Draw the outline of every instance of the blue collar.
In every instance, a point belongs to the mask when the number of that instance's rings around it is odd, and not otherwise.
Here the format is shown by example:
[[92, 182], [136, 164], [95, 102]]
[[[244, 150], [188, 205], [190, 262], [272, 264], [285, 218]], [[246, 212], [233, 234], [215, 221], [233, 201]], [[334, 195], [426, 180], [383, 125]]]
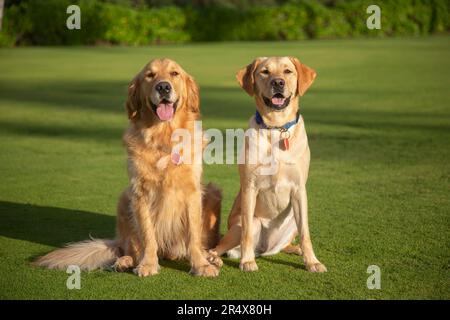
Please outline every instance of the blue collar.
[[288, 122], [281, 126], [277, 127], [275, 127], [267, 126], [264, 122], [262, 118], [262, 117], [258, 111], [256, 111], [255, 116], [255, 120], [258, 125], [265, 129], [271, 129], [288, 130], [293, 126], [297, 124], [300, 116], [301, 115], [297, 114], [296, 119], [292, 121]]

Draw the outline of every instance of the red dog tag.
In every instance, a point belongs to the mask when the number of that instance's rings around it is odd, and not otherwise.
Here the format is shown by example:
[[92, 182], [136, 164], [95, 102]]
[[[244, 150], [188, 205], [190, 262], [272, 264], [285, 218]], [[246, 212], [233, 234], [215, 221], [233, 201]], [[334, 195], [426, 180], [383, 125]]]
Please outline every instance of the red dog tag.
[[286, 151], [289, 150], [290, 145], [289, 144], [289, 139], [287, 138], [285, 138], [281, 140], [281, 142], [282, 146], [281, 144], [282, 149]]
[[289, 150], [290, 145], [289, 144], [290, 133], [287, 129], [283, 128], [280, 128], [280, 148], [285, 151]]

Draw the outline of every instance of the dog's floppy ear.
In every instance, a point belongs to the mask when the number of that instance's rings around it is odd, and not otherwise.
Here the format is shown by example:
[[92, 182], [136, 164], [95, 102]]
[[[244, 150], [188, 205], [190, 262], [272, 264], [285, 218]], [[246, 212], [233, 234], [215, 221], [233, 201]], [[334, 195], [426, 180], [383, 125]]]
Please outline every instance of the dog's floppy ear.
[[198, 113], [199, 111], [199, 89], [193, 77], [186, 73], [186, 78], [185, 82], [186, 88], [186, 105], [189, 111], [193, 112], [194, 113]]
[[131, 120], [135, 119], [138, 115], [139, 109], [140, 109], [142, 105], [141, 103], [139, 89], [140, 91], [140, 83], [139, 76], [136, 76], [130, 83], [128, 89], [128, 97], [126, 103], [126, 109], [128, 114], [128, 118]]
[[312, 84], [317, 74], [313, 69], [301, 63], [298, 59], [294, 57], [290, 57], [290, 59], [295, 66], [298, 75], [297, 82], [297, 89], [299, 96], [303, 96], [307, 90]]
[[254, 76], [254, 71], [261, 61], [261, 58], [256, 58], [252, 63], [241, 69], [237, 72], [236, 77], [241, 87], [251, 96], [253, 96], [255, 92], [254, 91], [254, 83], [255, 85]]

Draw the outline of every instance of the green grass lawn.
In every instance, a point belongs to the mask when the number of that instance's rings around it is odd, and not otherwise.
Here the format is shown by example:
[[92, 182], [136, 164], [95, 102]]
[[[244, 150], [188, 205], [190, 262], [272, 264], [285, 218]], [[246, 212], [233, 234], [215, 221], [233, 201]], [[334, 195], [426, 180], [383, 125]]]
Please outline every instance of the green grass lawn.
[[[112, 298], [153, 299], [410, 299], [450, 299], [450, 160], [450, 37], [411, 39], [315, 41], [284, 43], [230, 43], [132, 48], [115, 47], [71, 48], [32, 48], [0, 49], [0, 298], [108, 299]], [[302, 101], [301, 111], [306, 123], [312, 155], [310, 178], [308, 183], [311, 233], [317, 256], [329, 268], [326, 274], [308, 273], [299, 257], [283, 254], [257, 259], [260, 270], [254, 274], [239, 271], [237, 260], [226, 259], [218, 279], [206, 279], [189, 276], [189, 263], [161, 261], [162, 271], [158, 276], [141, 279], [131, 273], [122, 274], [106, 271], [82, 273], [80, 290], [67, 290], [65, 272], [31, 267], [29, 263], [33, 258], [65, 243], [85, 239], [89, 236], [111, 238], [114, 234], [116, 200], [127, 183], [126, 154], [120, 138], [127, 124], [124, 108], [127, 84], [149, 59], [163, 56], [175, 59], [196, 78], [201, 88], [201, 105], [205, 128], [243, 128], [254, 111], [253, 101], [238, 87], [234, 77], [236, 71], [257, 56], [293, 55], [318, 71], [318, 78]], [[239, 183], [235, 165], [204, 165], [204, 180], [216, 182], [224, 190], [222, 232]], [[378, 265], [381, 269], [381, 290], [369, 290], [366, 285], [368, 265]]]

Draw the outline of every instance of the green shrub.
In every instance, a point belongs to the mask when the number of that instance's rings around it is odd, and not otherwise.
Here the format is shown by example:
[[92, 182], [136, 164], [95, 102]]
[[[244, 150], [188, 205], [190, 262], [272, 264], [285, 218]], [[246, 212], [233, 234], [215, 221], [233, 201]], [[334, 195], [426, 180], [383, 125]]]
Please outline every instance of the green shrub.
[[190, 8], [186, 10], [187, 16], [188, 32], [190, 33], [192, 41], [220, 41], [239, 40], [237, 35], [239, 32], [238, 28], [242, 23], [242, 19], [246, 19], [246, 15], [242, 11], [238, 11], [232, 8], [224, 7], [209, 7], [211, 8], [197, 9]]
[[[281, 5], [255, 5], [235, 6], [227, 5], [191, 6], [177, 7], [173, 6], [149, 8], [126, 6], [127, 1], [81, 0], [48, 0], [44, 1], [24, 1], [6, 8], [3, 29], [0, 35], [0, 45], [5, 46], [21, 44], [56, 45], [68, 45], [105, 43], [129, 45], [141, 45], [195, 41], [288, 40], [357, 37], [372, 37], [418, 35], [449, 31], [450, 21], [449, 16], [450, 0], [392, 0], [376, 1], [381, 8], [381, 30], [369, 30], [366, 25], [367, 17], [366, 8], [374, 2], [370, 0], [323, 0], [319, 1], [303, 0], [280, 1]], [[67, 30], [66, 25], [67, 14], [65, 9], [71, 4], [78, 4], [81, 9], [81, 30]]]
[[148, 40], [145, 44], [153, 43], [176, 42], [185, 42], [191, 40], [189, 33], [185, 32], [187, 19], [183, 9], [176, 7], [164, 7], [159, 9], [151, 9], [146, 14], [148, 19], [141, 21], [142, 25], [145, 25], [147, 21], [151, 22], [148, 26]]
[[93, 43], [98, 39], [102, 38], [104, 29], [100, 15], [102, 8], [101, 3], [94, 1], [82, 0], [77, 3], [79, 5], [82, 12], [81, 20], [82, 26], [81, 30], [71, 30], [67, 29], [66, 24], [67, 16], [66, 9], [73, 2], [68, 0], [46, 0], [45, 2], [29, 1], [10, 7], [5, 10], [5, 29], [1, 34], [8, 34], [10, 38], [13, 38], [14, 44], [64, 45], [73, 44], [89, 44]]
[[136, 31], [141, 24], [142, 16], [139, 12], [128, 7], [112, 5], [107, 4], [103, 6], [102, 18], [107, 26], [104, 37], [104, 41], [114, 44], [122, 44], [137, 45], [142, 43], [146, 36], [146, 31], [143, 26], [139, 32]]
[[429, 31], [432, 33], [437, 32], [442, 32], [449, 31], [450, 25], [449, 13], [450, 11], [450, 1], [446, 0], [432, 0], [433, 6], [433, 11], [431, 19], [431, 27]]
[[107, 28], [105, 34], [104, 40], [114, 44], [141, 45], [145, 45], [154, 43], [175, 42], [184, 42], [190, 40], [189, 34], [184, 31], [186, 21], [185, 16], [180, 8], [172, 7], [168, 7], [138, 11], [127, 7], [107, 4], [103, 8], [102, 18], [106, 21]]
[[[347, 34], [348, 37], [371, 36], [379, 36], [383, 34], [382, 30], [370, 30], [367, 28], [366, 21], [368, 17], [366, 10], [369, 5], [373, 4], [373, 0], [360, 0], [358, 1], [351, 1], [339, 3], [336, 8], [342, 13], [345, 19], [350, 27]], [[384, 23], [383, 14], [382, 10], [382, 24]]]
[[278, 34], [281, 40], [299, 40], [308, 38], [306, 27], [308, 23], [308, 14], [306, 9], [302, 8], [292, 5], [288, 4], [280, 7], [279, 9], [275, 10], [276, 19], [275, 20], [278, 27]]
[[66, 13], [66, 8], [71, 4], [69, 0], [49, 0], [44, 2], [34, 1], [26, 2], [22, 4], [25, 13], [23, 17], [24, 20], [29, 22], [29, 28], [25, 30], [26, 39], [33, 44], [53, 45], [62, 44], [67, 44], [69, 35], [66, 25], [67, 14]]
[[339, 9], [330, 9], [314, 1], [308, 1], [303, 3], [308, 16], [307, 24], [305, 26], [305, 30], [310, 38], [329, 38], [344, 37], [348, 35], [351, 26], [345, 18], [345, 16]]

